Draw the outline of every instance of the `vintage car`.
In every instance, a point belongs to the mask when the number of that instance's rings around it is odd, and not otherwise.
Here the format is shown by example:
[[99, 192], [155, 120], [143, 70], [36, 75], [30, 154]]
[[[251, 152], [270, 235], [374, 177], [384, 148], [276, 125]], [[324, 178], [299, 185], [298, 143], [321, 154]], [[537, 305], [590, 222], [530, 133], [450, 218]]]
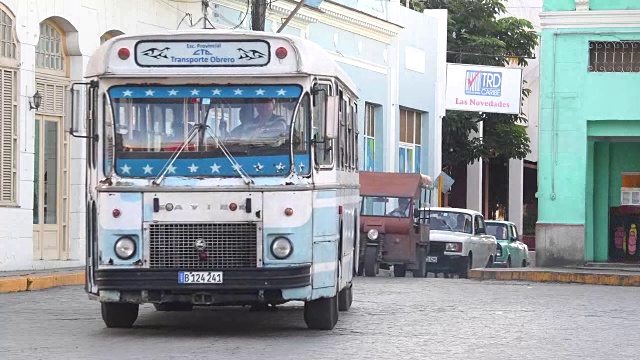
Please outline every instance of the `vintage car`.
[[436, 207], [429, 209], [421, 209], [422, 216], [430, 227], [430, 250], [426, 259], [427, 272], [444, 273], [447, 277], [456, 273], [461, 278], [467, 278], [469, 269], [481, 267], [491, 267], [493, 262], [497, 246], [495, 237], [486, 233], [483, 215], [476, 211], [465, 209], [442, 207]]
[[360, 172], [360, 193], [361, 197], [359, 275], [376, 276], [381, 267], [389, 270], [392, 266], [395, 277], [405, 277], [407, 271], [412, 271], [414, 277], [426, 277], [426, 255], [429, 249], [429, 226], [415, 216], [419, 213], [418, 209], [429, 204], [433, 187], [432, 179], [427, 176], [414, 173]]
[[492, 235], [496, 238], [498, 243], [493, 265], [495, 267], [525, 267], [529, 264], [528, 253], [528, 246], [521, 241], [518, 232], [517, 227], [513, 222], [492, 220], [488, 220], [485, 222], [488, 235]]

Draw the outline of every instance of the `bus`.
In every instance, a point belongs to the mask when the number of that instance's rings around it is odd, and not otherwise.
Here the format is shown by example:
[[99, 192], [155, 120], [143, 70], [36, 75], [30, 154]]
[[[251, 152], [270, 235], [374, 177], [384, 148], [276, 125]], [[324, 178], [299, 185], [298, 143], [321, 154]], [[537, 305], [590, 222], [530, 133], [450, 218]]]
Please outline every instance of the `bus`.
[[102, 317], [108, 328], [129, 328], [137, 321], [140, 305], [150, 303], [159, 311], [190, 311], [195, 306], [248, 306], [261, 311], [292, 301], [304, 301], [304, 320], [309, 329], [331, 330], [338, 321], [339, 311], [347, 311], [352, 305], [352, 279], [357, 272], [359, 240], [359, 193], [356, 86], [338, 64], [319, 46], [307, 40], [278, 33], [208, 29], [119, 36], [102, 44], [88, 61], [85, 80], [71, 85], [70, 135], [87, 140], [86, 199], [87, 226], [86, 291], [91, 299], [100, 301]]

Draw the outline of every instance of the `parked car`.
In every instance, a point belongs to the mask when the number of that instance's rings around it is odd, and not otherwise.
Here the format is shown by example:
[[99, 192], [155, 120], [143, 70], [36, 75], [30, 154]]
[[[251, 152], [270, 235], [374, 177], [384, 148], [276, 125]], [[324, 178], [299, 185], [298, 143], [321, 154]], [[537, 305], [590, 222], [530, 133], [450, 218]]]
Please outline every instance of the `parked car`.
[[489, 220], [484, 223], [486, 223], [487, 233], [494, 236], [498, 243], [493, 265], [495, 267], [525, 267], [529, 264], [528, 253], [528, 246], [522, 242], [516, 225], [512, 222], [504, 221]]
[[495, 237], [486, 233], [484, 218], [482, 214], [476, 211], [466, 209], [442, 207], [435, 207], [430, 209], [421, 209], [423, 215], [430, 227], [430, 248], [426, 259], [427, 263], [427, 272], [443, 273], [447, 276], [457, 273], [460, 278], [467, 278], [469, 269], [492, 266], [497, 246]]

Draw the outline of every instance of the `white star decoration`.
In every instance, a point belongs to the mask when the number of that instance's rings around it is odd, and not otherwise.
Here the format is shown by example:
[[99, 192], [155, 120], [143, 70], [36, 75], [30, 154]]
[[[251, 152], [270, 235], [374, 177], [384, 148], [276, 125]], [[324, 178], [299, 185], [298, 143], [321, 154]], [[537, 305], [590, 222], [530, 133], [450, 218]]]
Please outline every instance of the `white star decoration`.
[[303, 162], [301, 162], [299, 166], [299, 168], [301, 172], [304, 171], [305, 166]]
[[238, 170], [242, 169], [242, 165], [241, 165], [237, 163], [233, 165], [233, 169], [237, 171], [240, 171]]
[[235, 89], [237, 90], [234, 90], [234, 95], [242, 95], [243, 91], [244, 90], [239, 89]]
[[145, 92], [145, 96], [153, 96], [155, 92], [155, 91], [150, 89]]
[[123, 174], [130, 174], [130, 171], [131, 167], [130, 167], [126, 164], [119, 169], [121, 169]]
[[168, 167], [168, 173], [172, 173], [175, 174], [176, 167], [172, 165], [171, 165], [169, 166]]
[[130, 96], [128, 97], [132, 96], [132, 91], [130, 90], [126, 90], [123, 92], [123, 96], [125, 97]]
[[198, 168], [198, 166], [196, 166], [193, 162], [192, 165], [187, 168], [189, 168], [191, 173], [193, 173], [197, 172]]
[[211, 166], [210, 167], [212, 171], [212, 173], [219, 173], [220, 166], [215, 163]]
[[286, 94], [286, 90], [282, 89], [281, 89], [277, 91], [277, 95], [280, 96], [284, 96]]
[[264, 167], [261, 163], [258, 162], [254, 167], [256, 171], [256, 172], [260, 172]]
[[279, 163], [279, 164], [275, 166], [278, 173], [279, 172], [280, 172], [284, 170], [285, 168], [285, 166], [281, 163]]
[[215, 90], [212, 90], [213, 95], [221, 95], [221, 90], [217, 89], [213, 89]]
[[144, 168], [143, 166], [144, 174], [151, 174], [153, 169], [153, 167], [150, 167], [148, 163]]
[[260, 89], [259, 89], [255, 91], [256, 95], [264, 95], [265, 91], [266, 90]]
[[178, 92], [177, 90], [173, 89], [169, 91], [168, 92], [170, 96], [176, 96]]
[[191, 95], [199, 95], [199, 90], [195, 89], [191, 90]]

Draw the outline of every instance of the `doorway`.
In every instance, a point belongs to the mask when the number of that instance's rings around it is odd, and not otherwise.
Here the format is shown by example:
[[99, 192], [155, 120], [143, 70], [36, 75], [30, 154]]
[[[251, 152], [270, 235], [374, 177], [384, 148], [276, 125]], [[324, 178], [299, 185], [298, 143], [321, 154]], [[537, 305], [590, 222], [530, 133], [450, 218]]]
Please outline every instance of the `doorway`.
[[63, 122], [61, 117], [41, 115], [36, 115], [34, 130], [34, 193], [33, 222], [34, 260], [63, 260], [68, 259], [68, 246], [65, 235], [67, 226], [66, 215], [67, 205], [67, 176], [65, 156], [65, 147], [62, 127]]

